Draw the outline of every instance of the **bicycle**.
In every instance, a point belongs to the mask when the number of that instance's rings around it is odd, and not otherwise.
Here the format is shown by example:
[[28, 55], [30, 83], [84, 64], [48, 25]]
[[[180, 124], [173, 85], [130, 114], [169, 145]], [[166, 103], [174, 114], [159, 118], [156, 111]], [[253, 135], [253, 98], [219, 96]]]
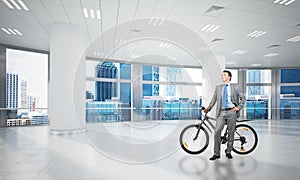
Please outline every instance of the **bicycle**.
[[[211, 117], [210, 117], [205, 113], [202, 119], [199, 123], [186, 126], [181, 132], [179, 140], [181, 146], [184, 151], [190, 154], [199, 154], [206, 150], [208, 146], [209, 142], [209, 135], [207, 129], [212, 132], [208, 124], [214, 128], [214, 126], [210, 120], [217, 120]], [[233, 151], [238, 154], [243, 155], [251, 153], [256, 147], [258, 142], [258, 137], [256, 131], [250, 125], [246, 124], [240, 124], [238, 123], [250, 121], [252, 120], [237, 120], [236, 130], [235, 131], [233, 147]], [[225, 144], [228, 140], [228, 128], [226, 122], [226, 129], [223, 136], [221, 136], [221, 144]]]

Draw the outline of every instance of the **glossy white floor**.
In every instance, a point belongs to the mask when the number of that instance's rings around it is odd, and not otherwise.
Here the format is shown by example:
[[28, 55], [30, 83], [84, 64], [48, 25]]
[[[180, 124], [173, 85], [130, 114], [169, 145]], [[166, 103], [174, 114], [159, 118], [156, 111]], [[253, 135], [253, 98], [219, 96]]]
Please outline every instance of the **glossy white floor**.
[[[255, 179], [290, 180], [299, 179], [300, 165], [300, 120], [274, 120], [270, 121], [258, 120], [250, 123], [255, 128], [259, 135], [259, 143], [257, 149], [249, 155], [243, 156], [232, 153], [233, 159], [229, 160], [223, 155], [220, 160], [212, 161], [207, 160], [212, 154], [212, 142], [204, 153], [194, 156], [189, 155], [179, 148], [178, 138], [180, 130], [191, 121], [170, 121], [135, 123], [114, 123], [88, 124], [87, 131], [82, 133], [73, 133], [66, 135], [57, 135], [49, 134], [49, 126], [22, 127], [0, 128], [0, 179], [82, 179], [102, 179], [107, 180], [114, 179], [173, 179], [221, 180], [230, 179]], [[226, 148], [222, 146], [222, 152]]]

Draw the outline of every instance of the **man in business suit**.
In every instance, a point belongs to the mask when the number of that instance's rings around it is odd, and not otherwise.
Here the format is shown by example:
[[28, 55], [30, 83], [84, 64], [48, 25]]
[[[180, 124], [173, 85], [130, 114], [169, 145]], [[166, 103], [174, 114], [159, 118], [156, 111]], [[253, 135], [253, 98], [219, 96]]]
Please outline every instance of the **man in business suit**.
[[224, 84], [217, 85], [214, 92], [213, 97], [208, 107], [204, 109], [205, 114], [210, 111], [217, 102], [216, 116], [217, 120], [216, 121], [216, 126], [214, 140], [214, 155], [208, 160], [215, 160], [220, 158], [221, 133], [223, 129], [226, 122], [228, 126], [228, 139], [227, 148], [225, 151], [227, 159], [232, 159], [231, 151], [233, 147], [234, 135], [236, 124], [237, 119], [239, 115], [240, 110], [242, 109], [244, 105], [246, 100], [244, 95], [241, 89], [238, 85], [230, 84], [232, 75], [230, 71], [224, 70], [222, 74], [222, 80]]

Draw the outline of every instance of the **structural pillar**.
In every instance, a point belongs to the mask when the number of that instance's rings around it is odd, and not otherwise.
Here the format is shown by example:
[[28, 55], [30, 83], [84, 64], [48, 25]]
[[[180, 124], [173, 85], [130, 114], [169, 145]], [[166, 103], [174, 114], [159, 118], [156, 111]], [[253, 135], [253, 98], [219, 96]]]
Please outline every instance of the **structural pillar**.
[[85, 59], [85, 53], [87, 42], [85, 31], [79, 27], [67, 24], [55, 24], [51, 27], [50, 34], [50, 71], [49, 94], [49, 120], [51, 133], [56, 131], [60, 133], [85, 130], [86, 126], [85, 115]]
[[6, 47], [4, 47], [0, 45], [0, 127], [5, 127], [6, 125], [6, 118], [7, 120], [6, 113]]

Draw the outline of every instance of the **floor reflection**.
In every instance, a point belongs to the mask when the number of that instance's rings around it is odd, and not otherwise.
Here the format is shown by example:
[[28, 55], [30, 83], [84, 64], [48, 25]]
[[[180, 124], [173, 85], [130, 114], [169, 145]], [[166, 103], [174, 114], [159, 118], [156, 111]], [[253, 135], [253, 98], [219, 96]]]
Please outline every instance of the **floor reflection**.
[[206, 180], [210, 179], [221, 180], [235, 180], [255, 172], [257, 167], [257, 163], [255, 159], [249, 156], [235, 156], [234, 159], [230, 160], [224, 157], [218, 160], [214, 161], [209, 161], [208, 158], [200, 155], [196, 156], [185, 156], [179, 160], [179, 167], [182, 172], [189, 175], [197, 176], [197, 179]]

